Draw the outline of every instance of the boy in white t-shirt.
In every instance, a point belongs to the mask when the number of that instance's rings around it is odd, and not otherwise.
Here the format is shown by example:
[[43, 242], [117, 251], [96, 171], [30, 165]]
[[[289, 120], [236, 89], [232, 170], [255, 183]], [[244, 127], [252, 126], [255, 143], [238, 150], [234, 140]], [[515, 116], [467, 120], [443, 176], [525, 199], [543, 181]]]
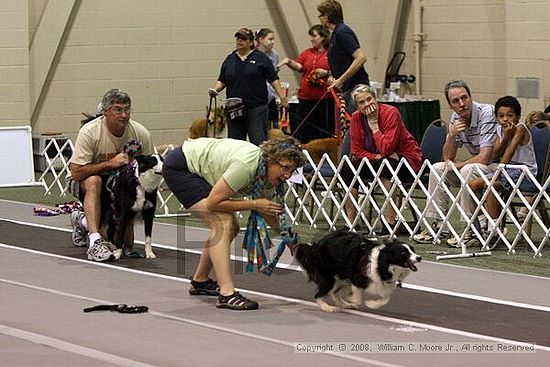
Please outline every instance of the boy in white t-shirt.
[[[495, 104], [495, 114], [499, 124], [496, 131], [497, 135], [493, 152], [493, 158], [501, 163], [517, 165], [525, 165], [536, 178], [537, 172], [537, 166], [532, 138], [529, 129], [524, 123], [520, 123], [521, 111], [521, 106], [518, 100], [512, 96], [505, 96], [498, 99]], [[494, 223], [500, 214], [501, 208], [499, 203], [492, 191], [490, 190], [486, 200], [487, 204], [487, 210], [492, 220], [488, 221], [486, 235], [488, 235], [495, 230]], [[479, 196], [487, 189], [487, 185], [485, 181], [481, 176], [468, 182], [473, 191]], [[510, 183], [502, 174], [499, 179], [494, 182], [493, 187], [497, 190], [503, 188], [508, 191], [512, 189]], [[520, 185], [521, 190], [532, 191], [537, 190], [527, 175], [525, 176]], [[514, 168], [505, 168], [511, 179], [517, 181], [522, 171]], [[497, 245], [499, 236], [494, 235], [489, 245], [489, 249], [493, 249]]]

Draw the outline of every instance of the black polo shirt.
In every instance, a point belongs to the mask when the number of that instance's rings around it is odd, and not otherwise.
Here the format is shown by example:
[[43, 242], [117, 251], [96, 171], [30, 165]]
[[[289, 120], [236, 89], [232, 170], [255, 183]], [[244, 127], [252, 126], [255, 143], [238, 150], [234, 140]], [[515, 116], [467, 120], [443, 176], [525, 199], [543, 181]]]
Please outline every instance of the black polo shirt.
[[226, 86], [226, 95], [228, 98], [235, 97], [242, 98], [247, 107], [255, 107], [263, 104], [267, 105], [268, 98], [267, 83], [271, 83], [275, 80], [279, 79], [278, 75], [270, 59], [261, 51], [254, 49], [243, 62], [235, 51], [226, 57], [222, 65], [218, 80]]
[[[352, 55], [360, 46], [358, 39], [356, 35], [351, 28], [344, 23], [338, 23], [334, 29], [331, 37], [328, 52], [328, 59], [331, 72], [334, 78], [339, 78], [347, 70], [354, 60]], [[369, 84], [369, 77], [363, 66], [343, 84], [342, 91], [346, 91], [358, 84]]]

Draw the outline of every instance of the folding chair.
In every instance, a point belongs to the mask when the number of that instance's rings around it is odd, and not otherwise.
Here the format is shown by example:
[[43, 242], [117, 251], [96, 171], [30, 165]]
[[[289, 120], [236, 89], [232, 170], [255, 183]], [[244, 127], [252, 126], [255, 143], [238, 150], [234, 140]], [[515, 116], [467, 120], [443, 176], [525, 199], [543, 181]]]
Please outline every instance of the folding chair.
[[[548, 178], [550, 174], [550, 127], [543, 122], [540, 122], [531, 127], [531, 132], [537, 165], [537, 170], [538, 168], [536, 179], [542, 186]], [[543, 197], [538, 203], [537, 208], [532, 208], [539, 211], [542, 220], [547, 228], [550, 226], [550, 217], [549, 212], [550, 208], [547, 206]], [[510, 204], [513, 213], [515, 216], [517, 209], [526, 205], [520, 200], [513, 200]], [[532, 224], [532, 217], [531, 217], [526, 228], [526, 231], [530, 236]], [[525, 195], [530, 194], [536, 195], [541, 193], [531, 193], [524, 191], [521, 192]]]
[[432, 163], [440, 162], [442, 160], [443, 148], [444, 143], [446, 138], [447, 130], [444, 120], [438, 119], [429, 124], [424, 133], [423, 137], [421, 141], [420, 146], [422, 152], [423, 158], [428, 160]]
[[[442, 160], [443, 146], [446, 138], [447, 130], [445, 123], [442, 119], [438, 119], [431, 122], [426, 129], [423, 135], [420, 145], [424, 162], [426, 160], [433, 164]], [[429, 170], [428, 166], [424, 164], [418, 173], [418, 180], [409, 183], [404, 183], [403, 186], [409, 190], [409, 208], [416, 223], [421, 212], [416, 206], [412, 199], [425, 199], [426, 195], [413, 195], [412, 193], [421, 183], [426, 191], [429, 180]], [[397, 199], [398, 206], [402, 206], [403, 194], [399, 193]]]

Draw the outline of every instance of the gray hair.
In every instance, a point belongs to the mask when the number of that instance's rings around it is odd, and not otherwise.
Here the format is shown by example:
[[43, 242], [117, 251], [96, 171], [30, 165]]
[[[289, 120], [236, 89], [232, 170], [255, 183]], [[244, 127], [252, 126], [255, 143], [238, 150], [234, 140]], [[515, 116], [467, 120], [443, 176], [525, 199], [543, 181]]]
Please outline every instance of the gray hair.
[[445, 86], [444, 91], [447, 102], [450, 104], [450, 100], [448, 94], [449, 90], [453, 88], [464, 88], [466, 91], [469, 97], [471, 98], [471, 92], [469, 87], [467, 83], [463, 80], [453, 80], [448, 82]]
[[355, 105], [357, 105], [356, 98], [357, 95], [363, 93], [368, 93], [375, 97], [376, 99], [376, 93], [375, 89], [370, 86], [366, 84], [358, 84], [353, 90], [351, 93], [352, 100]]
[[126, 92], [119, 89], [114, 88], [106, 92], [103, 97], [101, 103], [101, 107], [103, 112], [107, 111], [112, 105], [116, 103], [123, 104], [127, 104], [131, 106], [131, 98]]

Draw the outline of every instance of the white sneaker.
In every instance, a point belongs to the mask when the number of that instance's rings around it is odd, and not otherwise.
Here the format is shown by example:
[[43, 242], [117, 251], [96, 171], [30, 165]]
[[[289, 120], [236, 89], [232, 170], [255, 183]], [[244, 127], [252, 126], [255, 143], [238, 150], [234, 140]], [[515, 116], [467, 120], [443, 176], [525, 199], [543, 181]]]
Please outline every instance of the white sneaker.
[[88, 246], [88, 241], [87, 230], [82, 223], [82, 221], [85, 217], [84, 212], [80, 211], [74, 211], [70, 213], [70, 219], [71, 225], [73, 229], [71, 238], [73, 245], [79, 247], [83, 247]]
[[99, 238], [93, 243], [88, 247], [87, 254], [87, 259], [94, 261], [101, 262], [113, 260], [115, 259], [114, 251], [117, 250], [115, 246], [109, 242]]

